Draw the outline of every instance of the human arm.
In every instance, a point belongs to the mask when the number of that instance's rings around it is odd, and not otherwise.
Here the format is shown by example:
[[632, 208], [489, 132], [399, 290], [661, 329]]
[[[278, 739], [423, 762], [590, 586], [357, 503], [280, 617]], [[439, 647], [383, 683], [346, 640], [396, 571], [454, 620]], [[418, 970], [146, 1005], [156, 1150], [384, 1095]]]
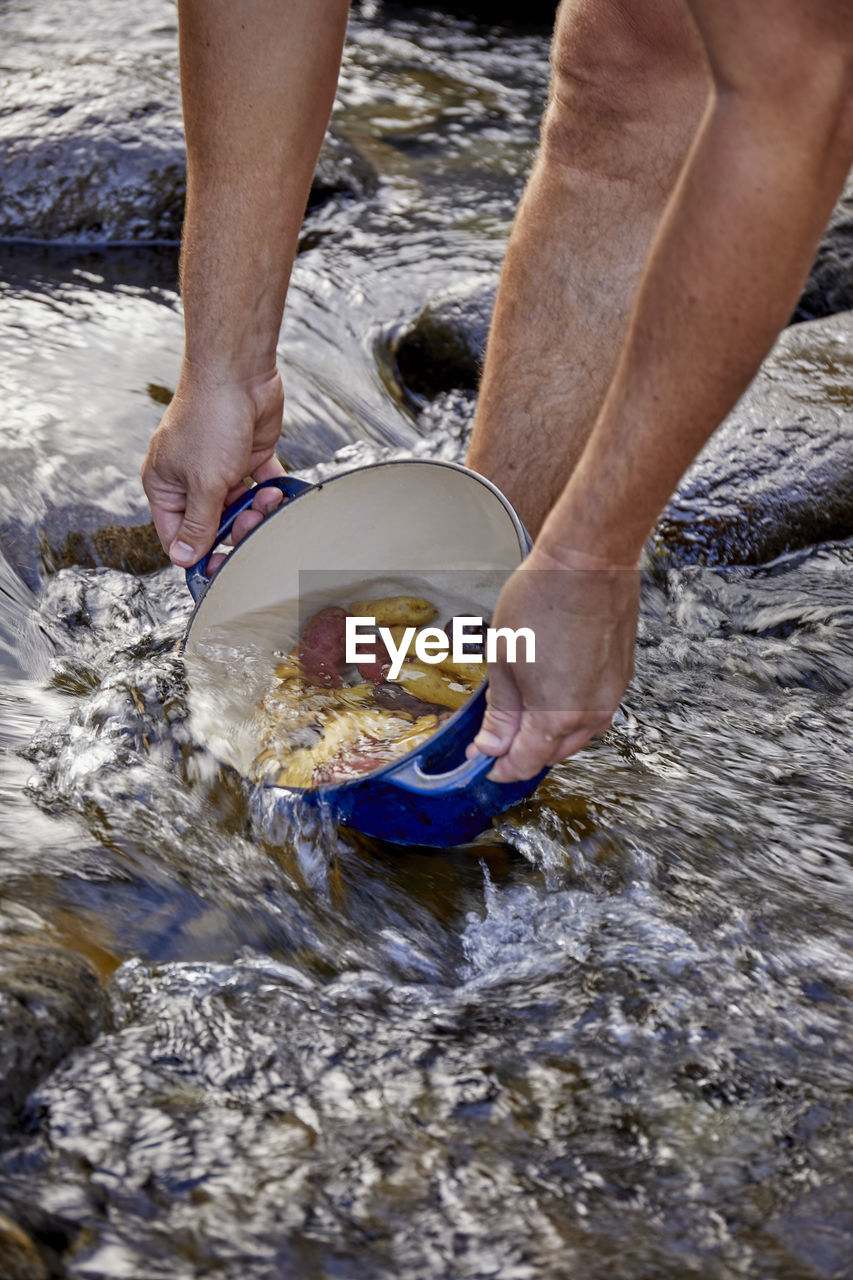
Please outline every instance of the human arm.
[[[538, 641], [534, 667], [496, 665], [491, 672], [489, 708], [475, 745], [500, 758], [491, 775], [501, 782], [527, 776], [575, 751], [609, 721], [630, 675], [625, 642], [634, 636], [627, 571], [635, 564], [656, 518], [689, 463], [745, 389], [794, 306], [821, 233], [853, 158], [853, 116], [850, 96], [853, 31], [844, 6], [831, 0], [808, 7], [790, 3], [769, 5], [750, 0], [691, 0], [690, 7], [706, 48], [714, 78], [714, 94], [658, 232], [640, 284], [614, 378], [580, 460], [539, 533], [533, 553], [507, 585], [495, 611], [495, 625], [533, 627]], [[616, 583], [611, 607], [591, 616], [583, 595], [572, 588], [574, 570], [596, 565]], [[534, 588], [518, 580], [563, 569], [570, 608], [558, 620]]]
[[[212, 545], [223, 507], [245, 490], [244, 478], [266, 479], [283, 471], [273, 452], [281, 430], [283, 394], [275, 353], [286, 293], [311, 180], [333, 102], [348, 11], [348, 0], [179, 0], [179, 20], [182, 90], [187, 150], [187, 204], [183, 235], [181, 278], [185, 325], [185, 352], [175, 396], [151, 442], [143, 468], [143, 483], [161, 541], [174, 562], [185, 566], [196, 562]], [[241, 516], [236, 538], [262, 518], [258, 511]], [[278, 500], [266, 489], [256, 503]]]

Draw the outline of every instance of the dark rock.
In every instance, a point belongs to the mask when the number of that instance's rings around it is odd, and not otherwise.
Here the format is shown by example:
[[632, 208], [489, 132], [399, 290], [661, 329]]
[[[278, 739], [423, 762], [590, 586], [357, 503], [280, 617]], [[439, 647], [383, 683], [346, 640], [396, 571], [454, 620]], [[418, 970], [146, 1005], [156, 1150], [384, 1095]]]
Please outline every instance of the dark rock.
[[338, 131], [330, 131], [326, 135], [318, 161], [308, 201], [308, 210], [312, 210], [335, 196], [348, 196], [365, 197], [373, 193], [378, 185], [378, 177], [374, 168], [348, 137]]
[[137, 526], [109, 525], [95, 531], [91, 537], [98, 565], [136, 574], [146, 574], [168, 566], [170, 562], [162, 547], [153, 523]]
[[[509, 23], [514, 27], [525, 29], [550, 29], [553, 25], [556, 14], [558, 0], [532, 0], [522, 7], [514, 0], [492, 0], [488, 3], [483, 0], [436, 0], [423, 8], [444, 11], [491, 26], [497, 23]], [[393, 0], [385, 0], [381, 11], [386, 15], [411, 14], [412, 5]]]
[[793, 322], [800, 322], [833, 314], [853, 308], [853, 174], [848, 179], [841, 197], [834, 210], [828, 227], [820, 243], [808, 280], [793, 317]]
[[50, 1273], [35, 1244], [23, 1230], [12, 1221], [0, 1214], [0, 1274], [6, 1280], [49, 1280]]
[[[174, 12], [153, 5], [127, 21], [135, 28], [132, 46], [127, 45], [128, 29], [101, 6], [67, 6], [62, 10], [62, 20], [44, 19], [34, 40], [25, 20], [9, 33], [14, 53], [4, 71], [4, 99], [0, 122], [0, 164], [4, 177], [0, 194], [0, 237], [95, 243], [179, 241], [185, 198], [185, 158]], [[364, 195], [376, 180], [372, 169], [346, 137], [330, 133], [323, 145], [312, 194], [313, 205], [341, 192]]]
[[98, 521], [103, 518], [103, 512], [94, 511], [80, 511], [80, 527], [69, 530], [60, 541], [52, 538], [43, 530], [41, 541], [41, 556], [44, 569], [49, 573], [76, 566], [85, 568], [106, 567], [134, 574], [147, 574], [168, 566], [169, 560], [162, 548], [153, 523], [126, 526], [119, 524], [100, 525]]
[[[59, 68], [55, 83], [45, 82], [46, 71], [26, 81], [12, 80], [10, 110], [0, 120], [0, 162], [4, 175], [0, 205], [0, 236], [88, 242], [174, 240], [179, 239], [185, 194], [184, 150], [177, 85], [151, 98], [152, 86], [114, 68], [100, 68], [97, 79], [85, 77], [86, 63], [78, 69], [72, 65]], [[68, 101], [67, 110], [57, 116], [52, 112], [58, 101]]]
[[61, 1280], [68, 1275], [62, 1256], [80, 1237], [81, 1227], [67, 1218], [44, 1209], [35, 1201], [25, 1184], [0, 1183], [0, 1275], [5, 1280]]
[[400, 327], [390, 335], [390, 354], [396, 376], [404, 388], [417, 397], [430, 397], [440, 392], [457, 388], [474, 389], [478, 385], [496, 288], [496, 277], [478, 275], [440, 291], [430, 299], [413, 321]]
[[69, 531], [57, 553], [51, 549], [50, 557], [45, 556], [46, 567], [53, 571], [71, 567], [77, 564], [83, 568], [117, 568], [124, 573], [152, 573], [169, 565], [169, 558], [161, 546], [154, 525], [105, 525], [88, 535], [78, 530]]
[[[141, 127], [118, 104], [112, 103], [93, 119], [76, 107], [65, 116], [69, 128], [42, 136], [19, 136], [9, 131], [16, 117], [0, 118], [0, 160], [4, 173], [0, 207], [0, 238], [20, 237], [48, 241], [73, 241], [85, 243], [179, 241], [183, 219], [186, 183], [183, 137], [176, 114], [157, 104]], [[325, 139], [307, 207], [314, 208], [340, 193], [362, 196], [375, 189], [376, 179], [373, 169], [348, 140], [331, 134]]]
[[107, 1019], [107, 1000], [97, 972], [85, 957], [62, 947], [46, 943], [37, 936], [0, 938], [0, 1119], [7, 1124], [33, 1089], [71, 1050], [93, 1039]]
[[[108, 4], [52, 6], [50, 14], [9, 14], [6, 24], [3, 109], [0, 113], [0, 166], [4, 175], [0, 195], [0, 237], [96, 244], [178, 242], [181, 230], [185, 195], [185, 154], [180, 97], [176, 12], [170, 3], [143, 4], [119, 19]], [[372, 169], [348, 139], [331, 133], [323, 145], [311, 198], [315, 205], [340, 192], [362, 195], [371, 190], [376, 179]]]
[[786, 329], [745, 396], [689, 469], [658, 525], [652, 542], [672, 561], [714, 564], [757, 564], [806, 545], [853, 535], [853, 439], [849, 428], [853, 409], [853, 311]]

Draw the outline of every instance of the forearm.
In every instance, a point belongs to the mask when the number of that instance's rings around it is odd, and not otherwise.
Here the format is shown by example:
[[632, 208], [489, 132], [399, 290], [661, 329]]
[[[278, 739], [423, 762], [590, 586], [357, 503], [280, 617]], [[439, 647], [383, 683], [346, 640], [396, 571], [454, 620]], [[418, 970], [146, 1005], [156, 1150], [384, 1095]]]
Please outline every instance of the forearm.
[[686, 467], [742, 394], [793, 309], [821, 233], [850, 164], [850, 145], [842, 127], [841, 95], [826, 94], [826, 103], [769, 102], [746, 93], [718, 94], [708, 112], [656, 238], [638, 293], [624, 346], [611, 387], [582, 458], [542, 529], [541, 546], [559, 557], [578, 551], [616, 564], [634, 564], [655, 521]]
[[346, 0], [179, 0], [181, 71], [188, 173], [181, 274], [186, 333], [185, 367], [212, 381], [263, 377], [275, 368], [275, 351], [289, 278], [313, 172], [333, 103], [348, 11]]

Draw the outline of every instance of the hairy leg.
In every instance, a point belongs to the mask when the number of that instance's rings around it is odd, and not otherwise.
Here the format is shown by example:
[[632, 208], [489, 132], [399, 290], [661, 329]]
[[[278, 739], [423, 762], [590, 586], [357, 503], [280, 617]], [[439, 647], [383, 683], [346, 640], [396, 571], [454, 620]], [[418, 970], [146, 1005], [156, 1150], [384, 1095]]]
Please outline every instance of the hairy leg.
[[512, 230], [493, 318], [468, 463], [506, 491], [534, 536], [568, 480], [584, 448], [612, 376], [633, 297], [654, 234], [708, 100], [710, 81], [702, 44], [682, 0], [562, 0], [552, 46], [552, 78], [538, 155]]

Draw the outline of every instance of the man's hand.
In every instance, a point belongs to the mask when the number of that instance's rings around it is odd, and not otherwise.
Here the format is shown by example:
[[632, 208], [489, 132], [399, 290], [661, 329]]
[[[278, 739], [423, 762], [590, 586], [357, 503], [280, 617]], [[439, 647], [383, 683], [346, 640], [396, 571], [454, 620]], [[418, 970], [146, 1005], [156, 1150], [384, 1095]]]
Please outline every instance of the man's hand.
[[526, 779], [580, 750], [591, 738], [608, 727], [632, 675], [638, 609], [639, 573], [637, 569], [608, 567], [593, 556], [567, 554], [559, 561], [537, 547], [506, 583], [500, 595], [491, 626], [532, 629], [535, 635], [535, 662], [524, 663], [524, 643], [520, 641], [515, 663], [506, 662], [505, 654], [489, 667], [488, 707], [473, 746], [486, 754], [500, 757], [488, 777], [500, 783]]
[[[142, 480], [160, 541], [174, 563], [185, 568], [197, 562], [213, 545], [223, 509], [245, 491], [247, 478], [261, 481], [285, 474], [273, 451], [281, 431], [284, 392], [277, 372], [243, 381], [222, 381], [184, 370], [174, 398], [151, 441], [142, 472]], [[235, 544], [262, 520], [264, 514], [282, 501], [281, 493], [272, 488], [260, 491], [251, 508], [236, 520], [232, 536]], [[217, 567], [216, 557], [210, 563], [211, 572]]]

